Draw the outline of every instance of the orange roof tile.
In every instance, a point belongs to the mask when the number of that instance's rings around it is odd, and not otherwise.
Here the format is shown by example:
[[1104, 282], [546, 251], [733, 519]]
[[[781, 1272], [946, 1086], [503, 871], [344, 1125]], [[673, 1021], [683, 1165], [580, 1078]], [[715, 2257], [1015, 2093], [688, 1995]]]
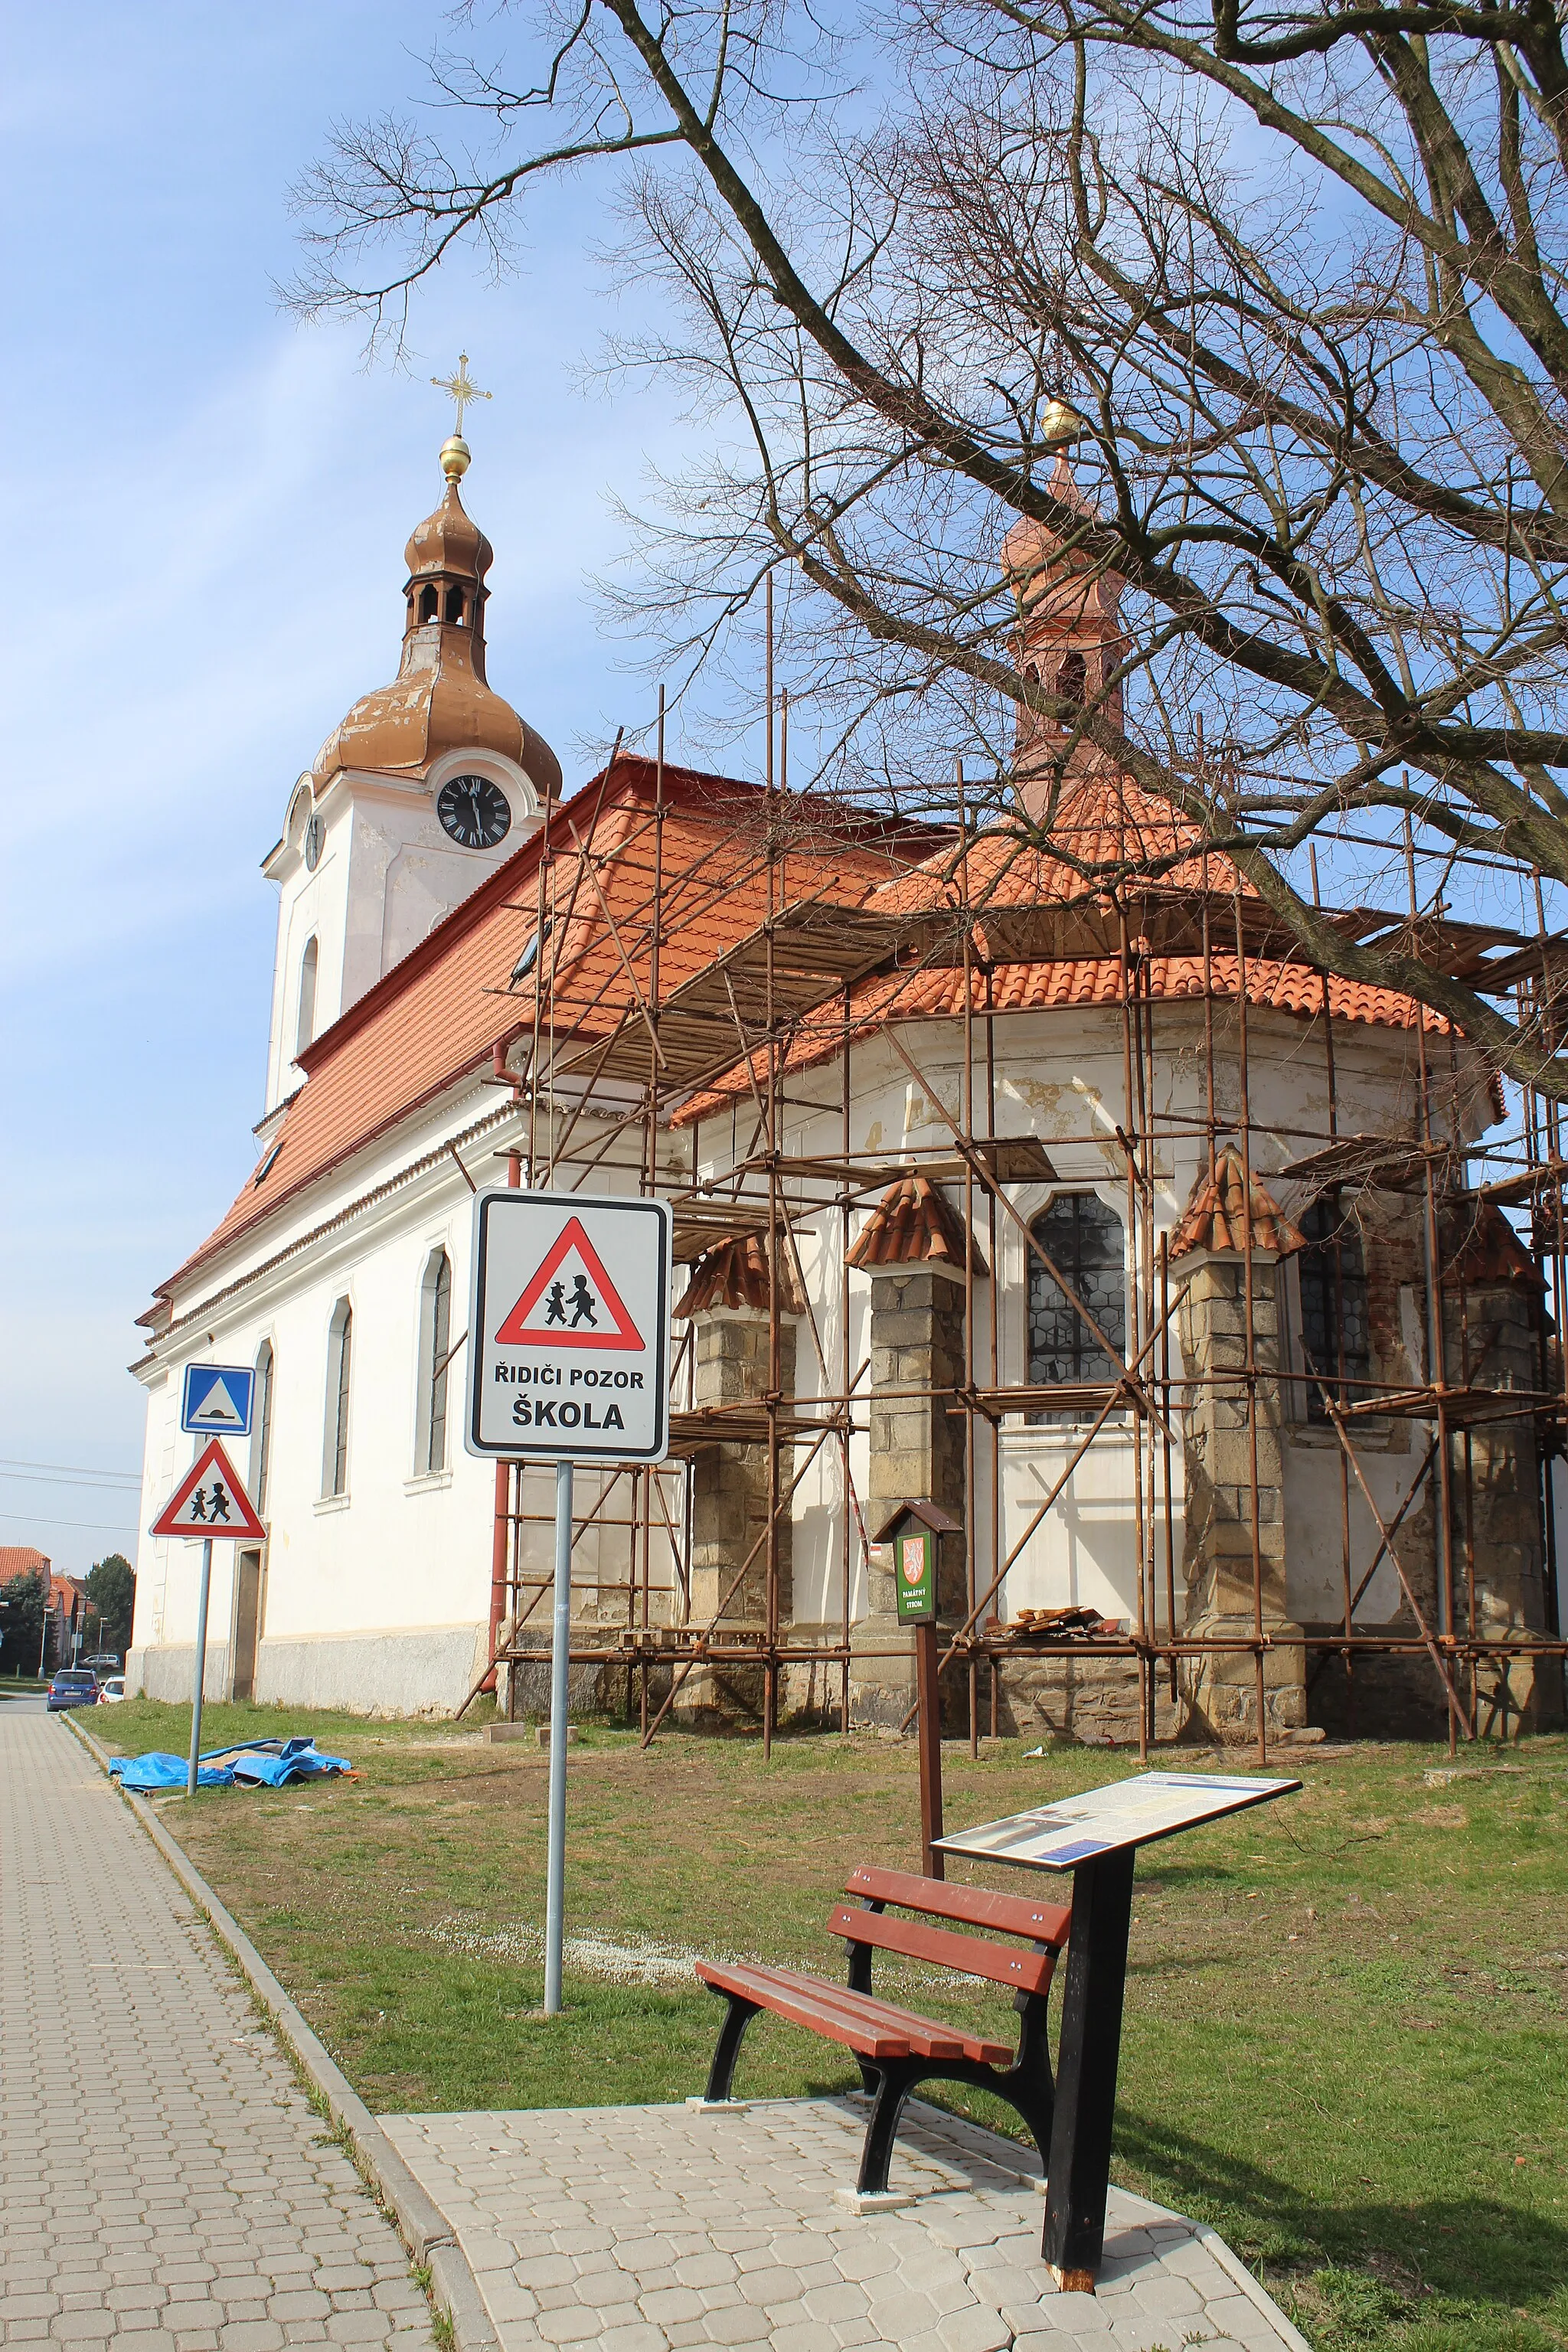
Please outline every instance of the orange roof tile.
[[1250, 1202], [1241, 1154], [1233, 1145], [1220, 1148], [1212, 1168], [1203, 1172], [1194, 1183], [1188, 1203], [1170, 1240], [1169, 1255], [1172, 1262], [1194, 1252], [1242, 1252], [1249, 1247], [1284, 1256], [1306, 1247], [1305, 1239], [1255, 1175], [1250, 1183]]
[[[687, 1318], [716, 1307], [734, 1309], [743, 1307], [765, 1312], [770, 1307], [772, 1284], [768, 1254], [762, 1237], [753, 1234], [730, 1238], [707, 1254], [695, 1264], [686, 1290], [672, 1310], [674, 1317]], [[804, 1312], [804, 1305], [786, 1262], [781, 1288], [781, 1312], [795, 1315]]]
[[768, 801], [762, 786], [666, 765], [664, 823], [655, 824], [655, 764], [625, 756], [552, 813], [546, 824], [300, 1055], [307, 1076], [258, 1169], [219, 1224], [158, 1291], [165, 1298], [216, 1253], [258, 1226], [302, 1191], [489, 1061], [493, 1046], [532, 1027], [534, 982], [510, 993], [509, 977], [534, 930], [541, 861], [549, 853], [545, 898], [559, 933], [541, 953], [554, 1034], [607, 1035], [634, 998], [626, 966], [647, 990], [656, 859], [661, 863], [660, 995], [754, 930], [768, 914], [770, 806], [774, 892], [857, 905], [941, 838], [940, 833], [800, 794]]
[[868, 1270], [891, 1265], [937, 1265], [984, 1276], [988, 1271], [983, 1253], [942, 1192], [919, 1173], [899, 1179], [881, 1198], [870, 1220], [846, 1255], [848, 1265]]
[[1471, 1199], [1455, 1203], [1445, 1218], [1443, 1286], [1454, 1288], [1507, 1284], [1544, 1291], [1544, 1279], [1511, 1224], [1493, 1202]]

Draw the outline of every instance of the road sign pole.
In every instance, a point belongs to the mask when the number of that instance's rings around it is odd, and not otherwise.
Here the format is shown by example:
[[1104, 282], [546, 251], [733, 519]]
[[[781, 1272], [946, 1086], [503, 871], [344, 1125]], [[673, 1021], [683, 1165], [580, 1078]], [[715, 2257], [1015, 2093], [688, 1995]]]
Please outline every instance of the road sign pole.
[[212, 1560], [212, 1539], [203, 1540], [201, 1573], [195, 1644], [192, 1729], [186, 1794], [194, 1797], [197, 1789], [204, 1693], [205, 1667]]
[[547, 2017], [562, 2014], [565, 1846], [568, 1686], [573, 1528], [574, 1467], [572, 1461], [557, 1461], [548, 1812], [544, 2009]]

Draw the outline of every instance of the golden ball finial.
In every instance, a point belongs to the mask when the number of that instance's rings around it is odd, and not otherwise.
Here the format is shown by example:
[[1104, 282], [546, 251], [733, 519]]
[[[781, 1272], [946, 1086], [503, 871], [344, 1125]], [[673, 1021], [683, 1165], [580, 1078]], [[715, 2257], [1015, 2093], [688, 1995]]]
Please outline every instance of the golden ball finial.
[[454, 484], [459, 481], [468, 469], [471, 460], [471, 453], [466, 442], [460, 436], [454, 434], [446, 441], [441, 449], [439, 458], [442, 470], [447, 481]]

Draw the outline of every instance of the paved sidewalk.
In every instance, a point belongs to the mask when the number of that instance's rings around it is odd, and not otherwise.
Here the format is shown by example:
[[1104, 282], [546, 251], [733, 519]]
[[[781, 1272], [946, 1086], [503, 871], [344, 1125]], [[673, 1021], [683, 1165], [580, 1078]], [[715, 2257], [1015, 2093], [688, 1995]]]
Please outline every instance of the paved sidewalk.
[[847, 2210], [839, 2192], [855, 2179], [865, 2113], [845, 2099], [763, 2101], [722, 2115], [661, 2106], [383, 2117], [384, 2128], [458, 2231], [505, 2352], [679, 2352], [679, 2347], [766, 2347], [772, 2352], [1168, 2352], [1200, 2342], [1207, 2352], [1309, 2352], [1303, 2340], [1214, 2233], [1114, 2188], [1107, 2213], [1106, 2260], [1095, 2295], [1058, 2293], [1040, 2258], [1043, 2202], [1023, 2149], [918, 2102], [907, 2111], [889, 2179], [910, 2204], [861, 2216]]
[[0, 2344], [51, 2343], [118, 2352], [272, 2352], [307, 2343], [434, 2352], [428, 2309], [396, 2237], [316, 2115], [187, 1896], [84, 1749], [37, 1702], [0, 1702]]

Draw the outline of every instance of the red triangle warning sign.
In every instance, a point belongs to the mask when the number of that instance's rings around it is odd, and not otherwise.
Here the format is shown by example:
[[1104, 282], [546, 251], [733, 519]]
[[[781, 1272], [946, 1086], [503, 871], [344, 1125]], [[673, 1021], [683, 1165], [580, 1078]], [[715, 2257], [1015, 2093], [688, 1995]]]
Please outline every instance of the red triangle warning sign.
[[265, 1540], [267, 1532], [218, 1440], [209, 1443], [148, 1530], [153, 1537]]
[[647, 1345], [610, 1278], [579, 1217], [571, 1216], [494, 1335], [496, 1344], [512, 1346], [532, 1345], [614, 1350], [644, 1349]]

